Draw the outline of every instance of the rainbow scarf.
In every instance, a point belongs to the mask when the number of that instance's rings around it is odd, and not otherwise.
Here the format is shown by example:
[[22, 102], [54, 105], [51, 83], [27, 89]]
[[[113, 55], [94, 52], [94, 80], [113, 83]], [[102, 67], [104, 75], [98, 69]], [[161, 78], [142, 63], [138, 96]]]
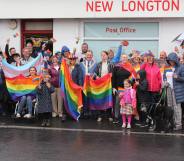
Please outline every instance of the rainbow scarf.
[[33, 78], [29, 77], [26, 77], [22, 75], [20, 75], [13, 78], [10, 78], [6, 77], [6, 83], [8, 91], [13, 101], [18, 101], [20, 98], [21, 97], [25, 95], [36, 96], [36, 92], [35, 90], [39, 83], [39, 77], [37, 76]]
[[173, 71], [172, 70], [172, 67], [170, 66], [165, 66], [164, 69], [164, 73], [169, 72]]
[[80, 109], [82, 106], [82, 87], [81, 87], [74, 83], [72, 79], [71, 80], [71, 75], [70, 75], [68, 67], [66, 63], [66, 60], [62, 60], [60, 71], [60, 78], [61, 92], [63, 99], [64, 97], [64, 102], [66, 110], [71, 117], [75, 120], [77, 121], [79, 119], [80, 115]]
[[87, 101], [87, 107], [88, 107], [92, 110], [104, 110], [110, 108], [112, 108], [113, 104], [112, 97], [112, 89], [111, 78], [111, 74], [108, 74], [96, 80], [93, 80], [93, 78], [89, 76], [86, 76], [85, 78], [84, 87], [83, 91], [86, 97]]

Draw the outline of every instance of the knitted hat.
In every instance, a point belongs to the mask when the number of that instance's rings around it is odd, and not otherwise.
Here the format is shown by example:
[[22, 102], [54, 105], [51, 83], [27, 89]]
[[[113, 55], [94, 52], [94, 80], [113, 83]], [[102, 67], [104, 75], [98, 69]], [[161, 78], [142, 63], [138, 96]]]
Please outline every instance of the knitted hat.
[[70, 52], [70, 50], [67, 46], [63, 46], [61, 50], [61, 53], [64, 54], [66, 52]]

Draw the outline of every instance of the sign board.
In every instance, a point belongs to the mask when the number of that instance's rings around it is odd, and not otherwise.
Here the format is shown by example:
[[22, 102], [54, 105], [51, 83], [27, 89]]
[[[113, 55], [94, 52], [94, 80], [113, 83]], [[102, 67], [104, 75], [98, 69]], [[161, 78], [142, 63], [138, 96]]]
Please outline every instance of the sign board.
[[0, 4], [1, 8], [0, 13], [0, 19], [25, 18], [137, 18], [146, 18], [151, 17], [149, 18], [160, 17], [184, 17], [184, 0], [33, 0], [29, 1], [21, 0], [0, 0]]

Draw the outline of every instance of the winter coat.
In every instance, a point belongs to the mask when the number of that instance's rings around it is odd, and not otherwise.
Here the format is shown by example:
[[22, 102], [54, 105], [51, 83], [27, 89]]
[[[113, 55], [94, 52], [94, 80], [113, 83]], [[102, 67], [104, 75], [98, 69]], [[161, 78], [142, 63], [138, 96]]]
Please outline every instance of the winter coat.
[[141, 68], [142, 69], [146, 71], [146, 76], [148, 83], [148, 91], [153, 92], [159, 92], [161, 90], [162, 82], [162, 78], [159, 67], [154, 63], [155, 64], [151, 65], [147, 63], [146, 63], [142, 65]]
[[148, 89], [148, 81], [146, 79], [146, 72], [144, 70], [140, 70], [138, 73], [140, 76], [140, 80], [138, 80], [139, 84], [137, 87], [137, 99], [138, 103], [147, 103], [151, 102], [150, 92], [149, 94]]
[[42, 81], [40, 87], [41, 85], [41, 89], [40, 90], [37, 86], [36, 90], [38, 102], [37, 109], [38, 107], [38, 113], [48, 113], [52, 112], [52, 106], [51, 93], [55, 92], [54, 91], [54, 86], [53, 88], [52, 84], [50, 88], [47, 87], [46, 83]]
[[55, 88], [59, 88], [59, 83], [60, 71], [60, 67], [57, 71], [54, 67], [55, 66], [51, 66], [50, 71], [49, 69], [49, 73], [51, 77], [51, 83]]
[[[177, 64], [175, 65], [175, 69], [174, 73], [179, 77], [177, 78], [173, 78], [173, 86], [175, 94], [177, 104], [178, 103], [180, 103], [184, 102], [184, 65], [179, 64], [179, 60], [177, 55], [175, 54], [177, 53], [170, 53], [168, 56], [167, 61], [169, 65], [169, 61], [173, 61]], [[164, 80], [166, 80], [166, 72], [164, 72]]]
[[[86, 59], [84, 59], [80, 64], [80, 66], [82, 70], [82, 85], [84, 82], [85, 76], [87, 73], [86, 69], [87, 63], [88, 63]], [[93, 75], [94, 74], [94, 70], [95, 70], [97, 64], [96, 63], [94, 60], [91, 60], [88, 67], [88, 74]]]
[[136, 106], [137, 102], [136, 104], [137, 100], [136, 102], [136, 93], [135, 89], [131, 89], [133, 88], [129, 89], [124, 89], [126, 90], [122, 92], [121, 91], [119, 95], [120, 99], [120, 105], [124, 107], [125, 107], [126, 102], [125, 101], [127, 96], [126, 95], [126, 94], [130, 94], [130, 102], [132, 103], [130, 103], [135, 110]]
[[122, 87], [122, 88], [124, 87], [123, 83], [124, 85], [124, 80], [129, 78], [131, 75], [131, 73], [124, 68], [120, 66], [116, 66], [113, 68], [112, 77], [112, 87], [118, 89], [118, 87]]
[[[95, 74], [99, 77], [101, 77], [102, 67], [102, 62], [98, 63], [95, 69]], [[107, 63], [108, 69], [108, 73], [112, 73], [113, 71], [113, 64], [108, 61]]]
[[76, 64], [74, 68], [71, 73], [72, 80], [78, 85], [81, 86], [83, 85], [82, 78], [83, 80], [82, 70], [79, 64]]

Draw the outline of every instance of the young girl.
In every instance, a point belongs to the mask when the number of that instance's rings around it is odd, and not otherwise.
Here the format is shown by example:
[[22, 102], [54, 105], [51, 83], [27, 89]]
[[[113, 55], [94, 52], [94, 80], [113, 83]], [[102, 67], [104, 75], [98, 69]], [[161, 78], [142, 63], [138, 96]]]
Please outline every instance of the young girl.
[[52, 112], [52, 108], [51, 93], [55, 92], [54, 91], [54, 87], [51, 85], [50, 80], [50, 75], [46, 74], [45, 73], [43, 80], [37, 88], [37, 92], [38, 104], [38, 113], [40, 116], [42, 120], [42, 122], [41, 126], [50, 126], [50, 119]]
[[123, 122], [122, 127], [125, 128], [126, 126], [126, 117], [128, 120], [127, 128], [130, 129], [131, 127], [131, 123], [133, 112], [136, 107], [136, 91], [133, 89], [132, 88], [130, 80], [126, 79], [125, 81], [124, 79], [124, 88], [125, 90], [119, 94], [120, 98], [120, 104], [121, 108], [120, 112], [122, 115], [122, 120]]

